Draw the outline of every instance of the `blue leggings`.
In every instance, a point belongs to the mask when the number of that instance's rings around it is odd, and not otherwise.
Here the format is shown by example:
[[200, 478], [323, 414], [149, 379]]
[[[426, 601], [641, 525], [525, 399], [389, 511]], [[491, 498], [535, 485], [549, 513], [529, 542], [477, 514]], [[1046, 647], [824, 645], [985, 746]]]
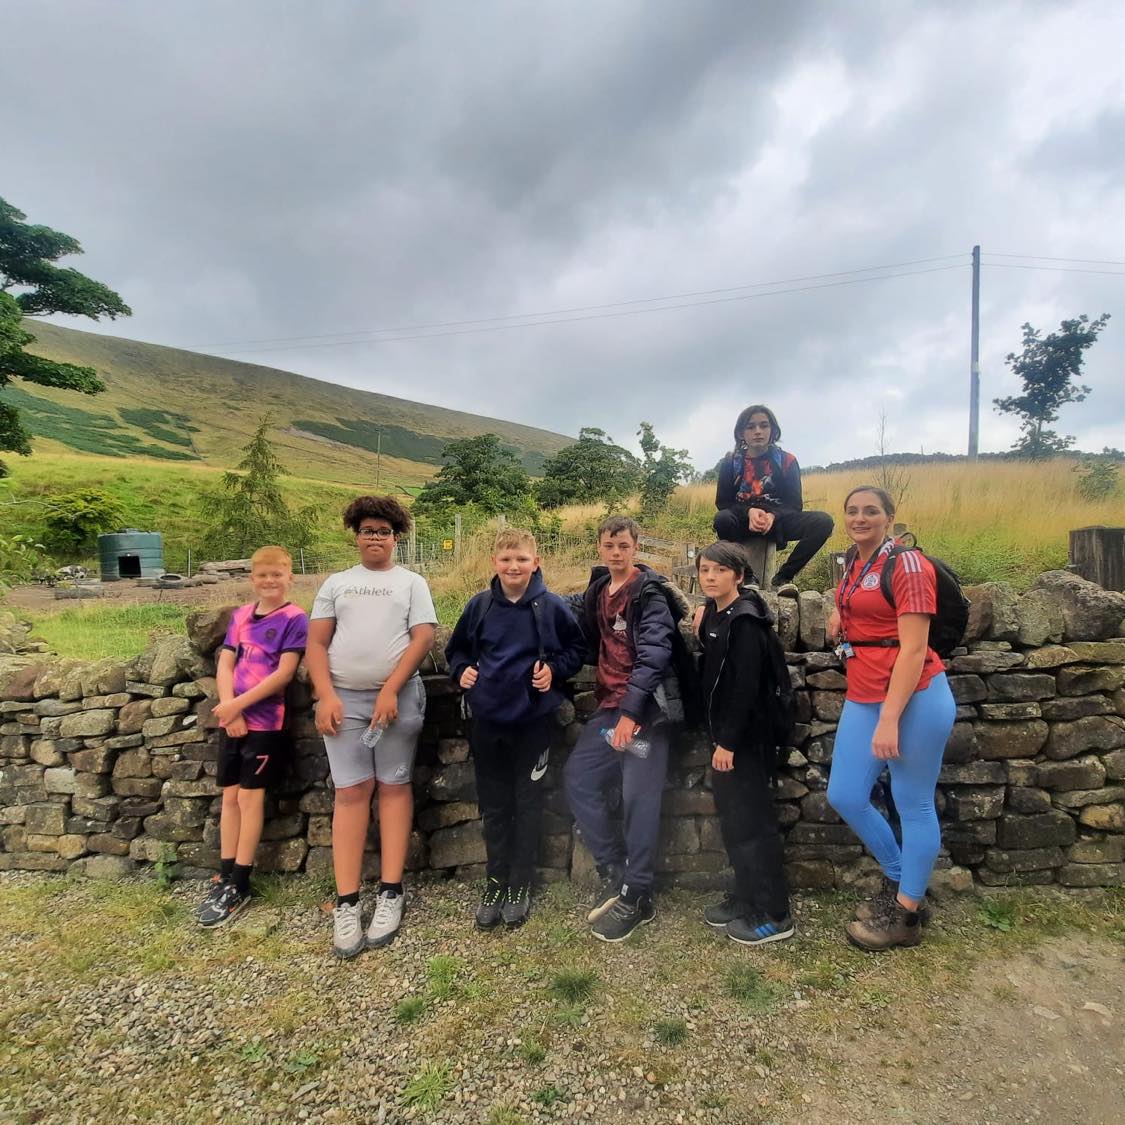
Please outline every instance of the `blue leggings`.
[[[832, 806], [844, 818], [879, 863], [887, 878], [900, 884], [901, 893], [907, 898], [922, 899], [940, 848], [940, 829], [934, 801], [935, 789], [945, 747], [954, 723], [956, 706], [944, 672], [934, 677], [925, 689], [914, 693], [899, 722], [899, 758], [886, 761], [874, 757], [871, 745], [882, 704], [845, 701], [835, 740], [827, 798]], [[889, 767], [892, 795], [900, 818], [902, 841], [901, 849], [889, 824], [871, 802], [872, 788], [884, 766]]]

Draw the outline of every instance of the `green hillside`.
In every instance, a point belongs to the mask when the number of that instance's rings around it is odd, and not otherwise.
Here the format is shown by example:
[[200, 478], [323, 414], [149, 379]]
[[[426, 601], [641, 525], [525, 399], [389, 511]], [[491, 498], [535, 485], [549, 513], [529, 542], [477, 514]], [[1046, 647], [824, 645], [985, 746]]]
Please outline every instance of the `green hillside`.
[[223, 468], [235, 464], [260, 415], [270, 411], [278, 426], [274, 438], [284, 463], [293, 474], [309, 479], [370, 486], [378, 475], [381, 485], [416, 485], [431, 476], [447, 441], [493, 432], [514, 450], [531, 473], [572, 439], [544, 430], [327, 383], [285, 371], [122, 338], [99, 335], [37, 322], [27, 325], [37, 338], [31, 350], [51, 359], [94, 367], [107, 385], [107, 392], [93, 397], [16, 382], [3, 397], [21, 410], [39, 450], [60, 452], [68, 450], [116, 458], [145, 458]]

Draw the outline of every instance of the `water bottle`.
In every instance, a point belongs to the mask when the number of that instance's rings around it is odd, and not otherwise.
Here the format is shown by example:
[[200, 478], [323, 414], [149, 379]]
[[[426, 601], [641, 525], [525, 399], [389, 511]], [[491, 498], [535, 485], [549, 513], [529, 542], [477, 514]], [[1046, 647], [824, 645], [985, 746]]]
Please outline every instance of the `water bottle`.
[[386, 729], [386, 723], [376, 723], [368, 726], [363, 733], [360, 740], [363, 745], [369, 748], [374, 748], [379, 741]]
[[[639, 758], [646, 759], [650, 751], [650, 744], [648, 740], [636, 735], [622, 747], [625, 751], [633, 754]], [[607, 743], [612, 746], [614, 732], [613, 728], [601, 728], [600, 733]]]

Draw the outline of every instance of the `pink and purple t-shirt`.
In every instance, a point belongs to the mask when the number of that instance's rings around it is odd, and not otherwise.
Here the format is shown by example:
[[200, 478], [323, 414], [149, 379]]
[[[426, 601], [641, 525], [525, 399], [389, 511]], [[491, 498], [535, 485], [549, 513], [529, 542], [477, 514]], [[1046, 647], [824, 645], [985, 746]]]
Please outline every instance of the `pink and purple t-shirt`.
[[[256, 602], [237, 608], [232, 615], [223, 646], [235, 653], [234, 690], [236, 696], [253, 688], [278, 669], [282, 654], [289, 652], [303, 653], [307, 643], [308, 617], [299, 606], [289, 603], [260, 616], [255, 613]], [[284, 692], [279, 692], [247, 707], [243, 714], [248, 730], [273, 731], [282, 729], [285, 716]]]

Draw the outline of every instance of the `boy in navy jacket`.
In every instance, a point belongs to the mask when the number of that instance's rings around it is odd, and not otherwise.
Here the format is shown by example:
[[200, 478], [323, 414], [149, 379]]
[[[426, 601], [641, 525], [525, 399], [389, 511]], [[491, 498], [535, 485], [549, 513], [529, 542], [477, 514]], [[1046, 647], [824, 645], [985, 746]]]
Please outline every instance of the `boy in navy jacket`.
[[470, 738], [487, 856], [487, 881], [475, 921], [481, 930], [522, 925], [529, 915], [531, 886], [541, 831], [543, 800], [542, 779], [547, 769], [554, 713], [564, 698], [559, 687], [582, 667], [586, 649], [581, 630], [563, 600], [546, 590], [535, 539], [529, 532], [506, 528], [496, 536], [492, 559], [496, 574], [489, 589], [473, 597], [464, 609], [445, 651], [452, 680], [462, 688], [471, 714]]

